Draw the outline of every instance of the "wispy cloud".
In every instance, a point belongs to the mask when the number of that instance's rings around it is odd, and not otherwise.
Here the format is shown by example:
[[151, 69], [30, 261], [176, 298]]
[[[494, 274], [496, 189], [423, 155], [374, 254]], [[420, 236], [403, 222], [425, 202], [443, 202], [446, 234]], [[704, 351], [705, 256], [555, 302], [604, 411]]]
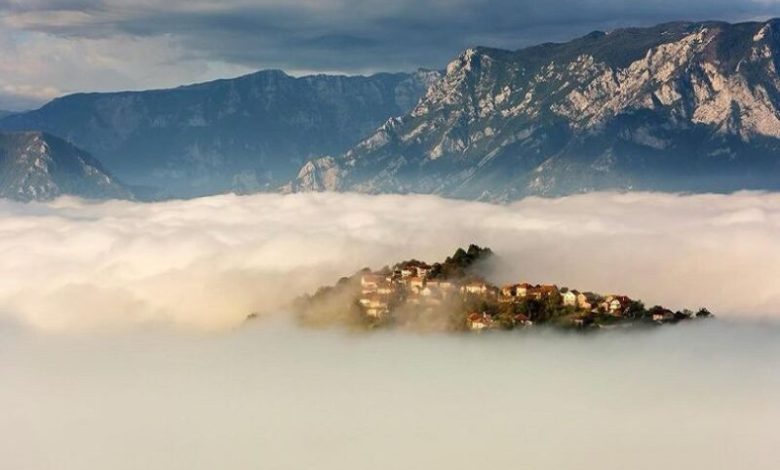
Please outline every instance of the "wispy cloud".
[[[780, 14], [780, 4], [773, 0], [750, 0], [738, 2], [719, 0], [695, 0], [684, 2], [653, 0], [643, 2], [554, 0], [542, 3], [530, 0], [405, 0], [390, 2], [375, 0], [284, 0], [185, 1], [181, 0], [49, 0], [30, 1], [0, 0], [0, 22], [6, 34], [11, 36], [18, 54], [3, 57], [23, 67], [29, 61], [43, 60], [42, 46], [73, 50], [73, 56], [55, 56], [48, 74], [3, 75], [0, 83], [52, 87], [68, 91], [79, 91], [168, 86], [263, 68], [279, 68], [293, 72], [334, 71], [357, 73], [387, 70], [442, 67], [463, 48], [478, 45], [516, 48], [538, 42], [567, 39], [593, 30], [682, 19], [701, 20], [709, 19], [740, 20], [764, 18]], [[131, 55], [126, 64], [109, 61], [88, 63], [77, 59], [84, 52], [88, 57], [108, 59]], [[67, 68], [79, 71], [78, 81], [66, 73]], [[144, 52], [151, 53], [147, 59], [133, 60]], [[10, 49], [7, 45], [0, 48], [5, 55]]]

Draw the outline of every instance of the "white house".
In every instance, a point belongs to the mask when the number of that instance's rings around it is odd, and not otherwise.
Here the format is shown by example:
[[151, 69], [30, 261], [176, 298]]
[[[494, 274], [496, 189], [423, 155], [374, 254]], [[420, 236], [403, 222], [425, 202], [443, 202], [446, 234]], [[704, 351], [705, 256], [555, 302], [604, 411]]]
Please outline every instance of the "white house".
[[366, 315], [377, 318], [381, 317], [389, 312], [389, 307], [387, 301], [382, 297], [378, 295], [371, 295], [373, 296], [364, 297], [359, 300], [360, 305], [365, 308]]
[[427, 278], [430, 273], [431, 269], [431, 268], [426, 265], [427, 266], [417, 266], [416, 269], [416, 275], [421, 278]]
[[670, 321], [674, 319], [674, 314], [672, 311], [665, 309], [659, 310], [654, 310], [652, 314], [652, 320], [658, 322]]
[[587, 293], [579, 293], [577, 297], [577, 306], [582, 309], [586, 310], [590, 310], [594, 309], [597, 305], [600, 298], [595, 294], [589, 292]]
[[578, 306], [578, 299], [579, 293], [574, 290], [568, 290], [562, 294], [563, 306], [569, 306], [574, 307]]
[[524, 298], [528, 296], [530, 291], [535, 287], [528, 283], [521, 283], [521, 284], [514, 286], [515, 296], [520, 298]]
[[609, 305], [608, 310], [610, 314], [615, 315], [622, 315], [629, 306], [631, 302], [631, 299], [625, 296], [610, 296], [612, 297], [609, 301]]
[[416, 269], [411, 267], [406, 267], [401, 270], [401, 275], [403, 279], [409, 278], [416, 275], [417, 273]]
[[461, 287], [461, 292], [465, 294], [482, 295], [486, 294], [488, 291], [488, 286], [483, 282], [476, 281], [466, 284]]
[[467, 325], [471, 331], [479, 331], [490, 328], [494, 328], [494, 323], [492, 319], [489, 315], [482, 313], [473, 313], [468, 316], [467, 321]]
[[376, 290], [379, 284], [383, 279], [382, 277], [374, 274], [365, 274], [361, 276], [361, 287], [365, 290]]
[[516, 286], [514, 285], [506, 285], [501, 288], [501, 293], [503, 297], [510, 298], [515, 296], [515, 290]]

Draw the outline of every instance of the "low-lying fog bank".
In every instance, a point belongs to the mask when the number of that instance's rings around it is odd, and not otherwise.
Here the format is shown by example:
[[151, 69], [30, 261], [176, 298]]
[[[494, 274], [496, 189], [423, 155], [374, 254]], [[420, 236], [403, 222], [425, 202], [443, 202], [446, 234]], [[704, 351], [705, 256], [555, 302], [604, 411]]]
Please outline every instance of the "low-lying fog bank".
[[639, 333], [610, 332], [587, 336], [544, 333], [447, 336], [382, 333], [363, 335], [295, 329], [271, 320], [230, 334], [210, 335], [153, 332], [98, 335], [44, 335], [11, 328], [0, 329], [0, 398], [4, 410], [0, 425], [0, 467], [11, 469], [109, 470], [246, 469], [492, 469], [775, 469], [780, 458], [777, 424], [780, 420], [780, 329], [769, 325], [731, 324], [718, 320]]
[[[121, 202], [91, 203], [70, 199], [27, 205], [0, 201], [0, 404], [0, 468], [33, 470], [214, 469], [463, 469], [543, 468], [566, 469], [774, 469], [780, 457], [776, 428], [780, 414], [780, 304], [780, 194], [739, 193], [734, 195], [596, 194], [552, 200], [529, 199], [506, 207], [421, 196], [369, 196], [345, 194], [226, 196], [151, 204]], [[674, 308], [708, 306], [720, 319], [632, 333], [613, 331], [590, 335], [551, 333], [469, 335], [361, 334], [295, 328], [288, 315], [269, 315], [238, 329], [248, 312], [280, 313], [291, 299], [367, 265], [377, 267], [410, 257], [435, 261], [472, 242], [491, 247], [501, 258], [491, 274], [493, 282], [530, 280], [605, 292], [615, 291]]]
[[162, 324], [201, 329], [231, 328], [252, 312], [276, 312], [297, 296], [366, 266], [377, 267], [411, 257], [434, 261], [471, 242], [490, 247], [503, 258], [490, 279], [495, 282], [528, 280], [608, 293], [617, 292], [673, 308], [706, 306], [721, 317], [780, 317], [780, 194], [752, 193], [725, 195], [615, 194], [603, 193], [556, 199], [529, 199], [505, 206], [450, 200], [427, 196], [371, 196], [351, 194], [321, 194], [225, 196], [150, 204], [123, 202], [88, 203], [66, 197], [48, 205], [0, 202], [0, 314], [42, 329], [68, 330]]

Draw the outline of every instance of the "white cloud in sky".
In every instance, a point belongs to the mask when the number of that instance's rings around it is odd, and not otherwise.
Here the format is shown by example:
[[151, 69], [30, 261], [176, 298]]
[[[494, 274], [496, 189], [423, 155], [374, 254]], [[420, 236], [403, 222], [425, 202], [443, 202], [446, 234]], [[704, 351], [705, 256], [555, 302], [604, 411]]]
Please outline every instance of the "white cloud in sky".
[[66, 197], [50, 204], [0, 203], [0, 313], [39, 328], [65, 331], [95, 328], [124, 328], [148, 324], [170, 324], [181, 328], [224, 329], [240, 323], [250, 312], [279, 312], [295, 297], [367, 266], [377, 268], [409, 257], [436, 261], [473, 242], [493, 248], [502, 258], [491, 279], [497, 283], [526, 280], [606, 293], [619, 292], [655, 304], [678, 308], [707, 306], [723, 318], [780, 317], [780, 237], [780, 194], [746, 193], [729, 195], [593, 194], [557, 199], [528, 199], [504, 206], [420, 196], [333, 194], [222, 196], [148, 204], [125, 202], [88, 203]]
[[19, 36], [6, 29], [0, 32], [0, 49], [3, 59], [0, 63], [0, 105], [17, 110], [33, 108], [64, 94], [80, 91], [112, 91], [130, 89], [145, 89], [159, 87], [173, 87], [183, 84], [245, 74], [252, 70], [246, 67], [199, 59], [187, 60], [188, 54], [173, 36], [167, 35], [140, 37], [125, 35], [95, 38], [75, 37], [59, 38], [44, 32], [29, 32]]

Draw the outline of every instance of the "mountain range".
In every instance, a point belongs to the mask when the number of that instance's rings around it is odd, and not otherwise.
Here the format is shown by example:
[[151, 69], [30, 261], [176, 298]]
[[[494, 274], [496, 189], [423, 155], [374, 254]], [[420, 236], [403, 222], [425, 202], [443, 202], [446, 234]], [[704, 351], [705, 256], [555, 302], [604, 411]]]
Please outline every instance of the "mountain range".
[[391, 116], [404, 114], [415, 105], [440, 73], [421, 70], [414, 73], [377, 74], [369, 77], [316, 75], [296, 78], [274, 69], [239, 77], [171, 89], [136, 92], [75, 94], [56, 99], [37, 110], [13, 115], [0, 120], [0, 130], [39, 130], [58, 136], [91, 153], [140, 194], [151, 198], [188, 197], [229, 191], [248, 192], [271, 190], [295, 177], [298, 169], [307, 159], [324, 154], [344, 152]]
[[596, 190], [727, 191], [742, 189], [780, 189], [780, 20], [734, 24], [680, 22], [594, 33], [565, 43], [550, 43], [513, 51], [476, 46], [463, 52], [443, 70], [352, 77], [320, 75], [293, 78], [280, 71], [265, 71], [242, 77], [170, 89], [139, 92], [77, 94], [59, 98], [37, 110], [0, 118], [0, 130], [36, 130], [60, 137], [98, 159], [141, 198], [190, 197], [229, 191], [353, 191], [371, 193], [426, 193], [477, 200], [508, 201], [531, 195], [555, 196]]
[[460, 198], [507, 201], [530, 195], [560, 195], [597, 190], [729, 191], [747, 188], [780, 189], [780, 63], [780, 20], [761, 23], [671, 23], [649, 28], [596, 32], [564, 44], [545, 44], [516, 51], [482, 48], [468, 49], [448, 65], [445, 76], [433, 85], [412, 112], [390, 120], [352, 149], [340, 156], [317, 158], [304, 165], [288, 191], [334, 190], [368, 192], [431, 193]]

